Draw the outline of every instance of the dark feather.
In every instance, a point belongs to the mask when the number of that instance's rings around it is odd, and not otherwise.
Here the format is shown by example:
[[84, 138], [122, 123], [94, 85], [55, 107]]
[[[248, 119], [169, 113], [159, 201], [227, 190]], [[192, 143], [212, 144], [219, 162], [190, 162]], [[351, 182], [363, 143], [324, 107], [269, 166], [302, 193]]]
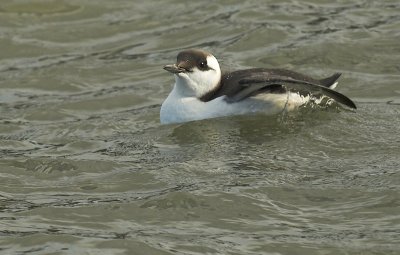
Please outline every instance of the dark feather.
[[319, 79], [319, 84], [323, 85], [324, 86], [329, 87], [335, 83], [341, 75], [341, 73], [336, 73], [331, 76], [320, 80]]
[[220, 85], [217, 89], [203, 96], [200, 100], [209, 101], [221, 96], [226, 96], [226, 100], [231, 103], [240, 101], [246, 98], [254, 96], [261, 93], [282, 93], [286, 92], [286, 88], [303, 94], [324, 95], [333, 99], [347, 106], [355, 109], [357, 107], [352, 100], [340, 93], [329, 88], [340, 76], [339, 72], [327, 78], [319, 80], [313, 78], [296, 72], [282, 69], [271, 69], [258, 68], [252, 69], [242, 70], [226, 73], [222, 76]]

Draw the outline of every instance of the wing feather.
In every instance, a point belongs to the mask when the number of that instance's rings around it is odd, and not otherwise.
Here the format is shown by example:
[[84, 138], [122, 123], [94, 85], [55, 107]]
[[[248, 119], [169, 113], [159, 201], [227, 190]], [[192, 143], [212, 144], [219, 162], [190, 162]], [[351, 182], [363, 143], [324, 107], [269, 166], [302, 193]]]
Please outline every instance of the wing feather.
[[[331, 98], [342, 104], [355, 109], [357, 108], [354, 102], [346, 96], [336, 91], [322, 85], [302, 80], [297, 80], [290, 77], [285, 77], [274, 75], [268, 75], [267, 77], [264, 75], [252, 75], [251, 77], [240, 80], [239, 84], [243, 86], [244, 85], [247, 87], [254, 87], [256, 91], [260, 86], [260, 84], [266, 84], [266, 86], [273, 84], [280, 84], [285, 85], [288, 89], [298, 91], [298, 92], [305, 91], [309, 93], [319, 93], [326, 96]], [[254, 94], [254, 91], [246, 90]], [[240, 100], [244, 99], [243, 95]]]
[[286, 92], [286, 89], [298, 92], [302, 94], [324, 95], [335, 100], [340, 103], [352, 108], [356, 109], [356, 106], [354, 102], [346, 96], [329, 88], [340, 77], [340, 73], [337, 73], [325, 79], [317, 80], [311, 77], [295, 72], [283, 69], [274, 69], [256, 68], [252, 69], [240, 70], [226, 73], [222, 76], [220, 85], [217, 89], [206, 94], [200, 99], [204, 101], [209, 101], [221, 96], [226, 96], [226, 101], [230, 103], [234, 103], [261, 93], [281, 93]]

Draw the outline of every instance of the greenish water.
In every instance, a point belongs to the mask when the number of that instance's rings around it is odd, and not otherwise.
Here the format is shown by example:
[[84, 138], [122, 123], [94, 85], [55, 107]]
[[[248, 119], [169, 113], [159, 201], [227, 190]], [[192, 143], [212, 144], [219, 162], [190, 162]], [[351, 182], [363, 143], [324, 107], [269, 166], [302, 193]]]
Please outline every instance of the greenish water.
[[[400, 254], [400, 43], [400, 2], [396, 1], [248, 1], [99, 1], [2, 0], [0, 4], [0, 254], [383, 254]], [[159, 125], [159, 107], [172, 87], [173, 77], [162, 69], [163, 65], [173, 63], [179, 50], [190, 47], [203, 48], [214, 53], [226, 70], [247, 67], [282, 67], [322, 77], [335, 72], [343, 72], [338, 90], [356, 101], [359, 110], [351, 111], [334, 107], [330, 109], [303, 109], [297, 113], [281, 116], [235, 117], [164, 126]]]

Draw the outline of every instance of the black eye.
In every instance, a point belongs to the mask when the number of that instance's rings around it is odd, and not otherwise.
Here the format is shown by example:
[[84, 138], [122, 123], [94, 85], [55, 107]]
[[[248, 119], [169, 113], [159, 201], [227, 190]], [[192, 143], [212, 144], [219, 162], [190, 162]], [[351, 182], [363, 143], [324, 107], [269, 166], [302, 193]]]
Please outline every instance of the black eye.
[[202, 63], [201, 61], [199, 65], [200, 67], [201, 68], [206, 68], [207, 66], [207, 62], [206, 61], [202, 61]]

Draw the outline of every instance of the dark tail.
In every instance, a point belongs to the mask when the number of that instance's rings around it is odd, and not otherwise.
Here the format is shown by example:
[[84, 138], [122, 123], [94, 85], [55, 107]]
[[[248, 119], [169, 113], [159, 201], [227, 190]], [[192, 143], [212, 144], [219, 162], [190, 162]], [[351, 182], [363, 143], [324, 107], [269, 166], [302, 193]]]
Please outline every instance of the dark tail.
[[319, 79], [320, 84], [324, 86], [329, 88], [331, 86], [336, 82], [341, 75], [341, 73], [336, 73], [331, 76], [320, 80]]

